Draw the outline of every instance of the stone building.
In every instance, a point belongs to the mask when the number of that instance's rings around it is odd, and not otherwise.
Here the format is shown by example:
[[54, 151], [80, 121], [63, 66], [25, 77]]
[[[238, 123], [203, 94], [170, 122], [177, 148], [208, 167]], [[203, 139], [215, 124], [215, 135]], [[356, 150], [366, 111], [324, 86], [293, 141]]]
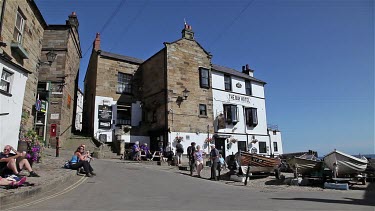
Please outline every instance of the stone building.
[[82, 93], [81, 89], [78, 89], [77, 94], [76, 106], [75, 117], [75, 128], [74, 128], [76, 133], [80, 133], [82, 130], [82, 125], [83, 107], [83, 91]]
[[[264, 85], [264, 82], [229, 68], [225, 68], [211, 63], [212, 56], [194, 39], [194, 33], [190, 25], [185, 24], [182, 34], [182, 38], [170, 43], [165, 42], [162, 49], [146, 60], [105, 52], [100, 49], [100, 37], [98, 33], [93, 44], [93, 50], [85, 77], [84, 124], [85, 130], [96, 138], [105, 142], [111, 142], [120, 139], [131, 144], [138, 140], [142, 143], [149, 143], [152, 150], [157, 150], [162, 142], [164, 147], [171, 145], [173, 149], [178, 139], [186, 149], [193, 141], [207, 150], [211, 139], [220, 138], [219, 131], [215, 129], [217, 109], [214, 109], [215, 105], [213, 93], [219, 88], [215, 86], [213, 77], [216, 72], [221, 72], [225, 69], [232, 70], [226, 74], [241, 74], [242, 78], [249, 78]], [[264, 133], [267, 134], [267, 127], [265, 127]]]
[[41, 61], [47, 61], [49, 54], [53, 53], [55, 57], [54, 62], [50, 63], [41, 62], [39, 69], [38, 95], [41, 100], [45, 101], [47, 107], [44, 111], [38, 112], [37, 123], [36, 129], [39, 135], [45, 138], [47, 143], [55, 147], [56, 137], [59, 137], [62, 142], [70, 137], [75, 128], [75, 118], [76, 102], [78, 86], [78, 80], [80, 60], [82, 56], [78, 30], [79, 24], [76, 13], [74, 12], [66, 19], [66, 24], [54, 25], [50, 24], [46, 26], [43, 36], [41, 55]]
[[[18, 105], [8, 104], [1, 107], [1, 112], [10, 114], [7, 116], [0, 116], [0, 120], [2, 123], [0, 127], [0, 133], [7, 136], [1, 138], [2, 145], [11, 144], [16, 148], [17, 144], [21, 120], [21, 112], [22, 114], [22, 125], [26, 128], [32, 128], [35, 112], [33, 108], [35, 104], [38, 78], [38, 65], [41, 58], [42, 41], [44, 30], [46, 24], [38, 8], [33, 0], [0, 0], [1, 9], [0, 32], [0, 57], [2, 58], [0, 62], [2, 67], [0, 71], [2, 79], [1, 86], [3, 91], [0, 95], [5, 96], [7, 101], [12, 98], [12, 102]], [[18, 106], [21, 102], [22, 106]], [[7, 122], [5, 126], [4, 122]]]

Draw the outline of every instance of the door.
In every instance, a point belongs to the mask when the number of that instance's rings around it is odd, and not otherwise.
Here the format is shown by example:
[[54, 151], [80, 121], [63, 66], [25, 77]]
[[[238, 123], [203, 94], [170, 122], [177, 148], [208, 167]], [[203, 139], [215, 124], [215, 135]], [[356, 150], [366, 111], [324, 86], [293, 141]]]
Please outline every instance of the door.
[[226, 145], [225, 140], [227, 139], [223, 138], [216, 138], [215, 141], [215, 145], [217, 150], [218, 148], [219, 153], [222, 154], [223, 158], [227, 157], [225, 155], [225, 143]]

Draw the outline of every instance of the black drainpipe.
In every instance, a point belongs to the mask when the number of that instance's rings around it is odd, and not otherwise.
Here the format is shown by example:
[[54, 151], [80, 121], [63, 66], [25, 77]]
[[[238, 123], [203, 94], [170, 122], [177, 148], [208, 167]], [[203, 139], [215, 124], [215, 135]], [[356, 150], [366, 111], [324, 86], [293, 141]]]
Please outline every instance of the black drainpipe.
[[6, 4], [6, 0], [4, 0], [3, 3], [1, 11], [0, 24], [1, 22], [0, 27], [0, 37], [1, 35], [1, 34], [3, 26], [3, 21], [5, 9]]
[[164, 143], [167, 145], [164, 147], [167, 147], [168, 142], [170, 142], [169, 138], [168, 121], [168, 107], [169, 103], [168, 96], [168, 81], [167, 64], [167, 45], [165, 45], [164, 50], [164, 69], [165, 87], [165, 126], [164, 137], [165, 135], [164, 141], [165, 139]]

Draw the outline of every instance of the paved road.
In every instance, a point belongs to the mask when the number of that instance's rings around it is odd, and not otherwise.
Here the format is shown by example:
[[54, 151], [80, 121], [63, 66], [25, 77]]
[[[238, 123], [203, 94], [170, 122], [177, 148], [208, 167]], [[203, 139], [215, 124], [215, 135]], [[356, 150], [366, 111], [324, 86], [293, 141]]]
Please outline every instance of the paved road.
[[78, 177], [76, 183], [63, 192], [64, 188], [47, 194], [39, 200], [35, 199], [30, 203], [12, 208], [39, 210], [307, 210], [374, 210], [375, 202], [375, 195], [364, 194], [358, 191], [336, 192], [311, 191], [305, 192], [300, 191], [288, 192], [282, 190], [268, 191], [255, 190], [239, 186], [227, 185], [223, 183], [194, 178], [185, 175], [159, 170], [154, 167], [125, 163], [113, 160], [97, 160], [93, 162], [98, 176], [92, 178]]

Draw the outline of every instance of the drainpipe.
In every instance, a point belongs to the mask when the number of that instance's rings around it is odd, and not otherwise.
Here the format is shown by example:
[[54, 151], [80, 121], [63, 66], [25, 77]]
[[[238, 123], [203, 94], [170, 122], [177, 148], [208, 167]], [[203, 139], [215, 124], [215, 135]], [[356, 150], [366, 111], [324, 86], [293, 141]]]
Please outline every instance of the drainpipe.
[[4, 13], [5, 12], [6, 0], [3, 0], [3, 4], [1, 10], [0, 25], [0, 37], [1, 37], [3, 25]]

